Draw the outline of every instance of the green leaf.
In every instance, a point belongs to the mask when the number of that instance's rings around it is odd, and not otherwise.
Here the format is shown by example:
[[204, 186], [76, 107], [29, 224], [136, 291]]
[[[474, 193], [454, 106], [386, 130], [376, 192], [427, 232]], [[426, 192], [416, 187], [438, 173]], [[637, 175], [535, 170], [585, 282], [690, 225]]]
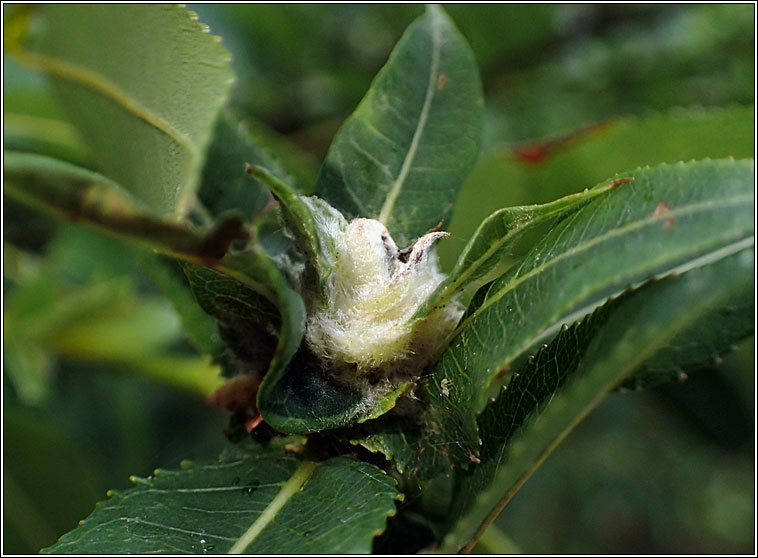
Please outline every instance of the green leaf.
[[[433, 412], [453, 413], [453, 424], [464, 425], [451, 439], [449, 431], [442, 434], [447, 439], [465, 440], [464, 451], [476, 451], [477, 436], [473, 415], [484, 403], [491, 384], [517, 357], [556, 333], [563, 323], [570, 323], [603, 302], [605, 298], [650, 277], [699, 266], [751, 244], [754, 232], [752, 218], [753, 194], [752, 187], [753, 161], [703, 161], [631, 172], [636, 181], [631, 188], [619, 188], [585, 206], [560, 223], [517, 265], [492, 285], [481, 305], [459, 325], [455, 339], [434, 370], [426, 392], [431, 396]], [[441, 382], [445, 377], [459, 385], [446, 397], [440, 397]]]
[[183, 214], [193, 200], [205, 148], [209, 141], [212, 126], [226, 98], [233, 76], [229, 66], [230, 56], [191, 12], [177, 6], [161, 5], [46, 5], [37, 13], [43, 30], [41, 37], [36, 37], [34, 50], [25, 45], [12, 48], [12, 53], [22, 62], [46, 72], [54, 79], [55, 88], [77, 128], [106, 174], [161, 216]]
[[[548, 202], [602, 181], [616, 173], [625, 177], [625, 171], [640, 167], [706, 158], [740, 158], [753, 157], [755, 112], [753, 106], [731, 106], [726, 108], [686, 109], [678, 108], [664, 112], [614, 119], [556, 136], [518, 144], [500, 145], [482, 156], [463, 186], [448, 230], [452, 236], [451, 240], [441, 244], [438, 250], [443, 267], [452, 267], [462, 246], [462, 242], [456, 246], [455, 239], [469, 239], [483, 220], [498, 208]], [[543, 154], [543, 158], [530, 161], [518, 153]]]
[[261, 164], [278, 176], [297, 191], [302, 194], [308, 195], [313, 193], [321, 161], [309, 152], [304, 150], [285, 135], [278, 133], [261, 122], [248, 118], [243, 121], [247, 134], [271, 160], [271, 162], [261, 161]]
[[752, 249], [746, 249], [713, 264], [649, 283], [610, 302], [575, 326], [564, 329], [550, 345], [543, 347], [481, 416], [480, 423], [483, 448], [480, 463], [465, 472], [458, 471], [456, 488], [450, 515], [451, 525], [461, 518], [454, 530], [446, 538], [441, 551], [470, 550], [481, 533], [558, 444], [608, 393], [661, 347], [733, 297], [752, 289], [752, 271], [754, 263]]
[[109, 500], [98, 505], [94, 512], [75, 529], [62, 537], [58, 543], [43, 551], [47, 553], [226, 553], [239, 554], [370, 553], [373, 537], [384, 530], [387, 516], [395, 514], [395, 500], [401, 497], [394, 486], [396, 482], [375, 466], [341, 456], [320, 462], [303, 460], [274, 451], [262, 451], [205, 465], [183, 462], [181, 471], [158, 470], [148, 479], [131, 477], [137, 487], [121, 492], [111, 491]]
[[203, 169], [201, 186], [197, 196], [212, 215], [217, 216], [229, 211], [239, 211], [249, 220], [265, 209], [270, 197], [268, 189], [251, 181], [245, 171], [246, 165], [261, 165], [292, 188], [299, 190], [312, 188], [316, 173], [310, 160], [283, 139], [275, 136], [262, 125], [229, 111], [224, 110], [216, 125]]
[[563, 323], [572, 323], [603, 303], [605, 299], [649, 278], [698, 267], [753, 244], [753, 161], [699, 161], [624, 173], [635, 181], [613, 190], [581, 207], [556, 225], [518, 264], [476, 297], [477, 307], [470, 307], [423, 388], [427, 409], [424, 419], [428, 433], [418, 451], [423, 451], [422, 474], [467, 464], [478, 453], [479, 441], [475, 417], [485, 403], [492, 388], [502, 381], [514, 364], [537, 346], [557, 333]]
[[504, 265], [509, 263], [506, 256], [515, 241], [519, 239], [522, 233], [539, 224], [557, 216], [574, 210], [581, 204], [622, 184], [634, 180], [621, 178], [608, 181], [582, 193], [573, 194], [544, 205], [505, 208], [497, 211], [484, 220], [464, 249], [452, 271], [440, 284], [414, 315], [414, 320], [423, 317], [436, 307], [442, 306], [455, 298], [466, 305], [478, 288], [500, 276], [505, 270]]
[[243, 214], [247, 220], [251, 220], [263, 210], [270, 198], [269, 194], [265, 188], [250, 181], [245, 172], [245, 165], [249, 163], [266, 164], [274, 163], [247, 132], [245, 123], [239, 120], [228, 111], [224, 111], [216, 124], [211, 142], [207, 151], [205, 164], [203, 169], [198, 197], [203, 206], [214, 217], [229, 211], [237, 211]]
[[410, 385], [406, 383], [396, 388], [388, 388], [386, 392], [365, 391], [353, 386], [348, 386], [329, 375], [315, 358], [306, 350], [301, 350], [295, 356], [276, 382], [269, 380], [270, 371], [264, 380], [267, 389], [262, 385], [258, 397], [258, 407], [266, 422], [279, 431], [294, 434], [306, 434], [368, 421], [379, 417], [394, 407], [399, 397], [409, 389]]
[[[12, 58], [4, 55], [3, 64], [3, 140], [5, 149], [37, 152], [86, 166], [91, 164], [91, 157], [73, 125], [66, 120], [44, 77], [41, 73], [21, 65]], [[3, 15], [6, 22], [14, 16], [6, 11]]]
[[212, 354], [220, 356], [227, 375], [233, 375], [240, 372], [256, 372], [262, 375], [266, 370], [276, 344], [276, 338], [281, 326], [281, 320], [276, 306], [260, 294], [237, 281], [211, 269], [194, 264], [184, 263], [182, 267], [192, 293], [190, 296], [195, 309], [198, 303], [205, 316], [212, 321], [215, 317], [214, 329], [223, 339], [222, 348], [227, 347], [235, 357], [231, 360], [217, 352]]
[[[325, 281], [331, 273], [334, 262], [334, 250], [328, 250], [331, 229], [335, 227], [344, 228], [346, 224], [342, 215], [322, 200], [315, 198], [308, 200], [298, 195], [291, 187], [264, 168], [259, 166], [251, 166], [246, 170], [249, 174], [270, 189], [279, 202], [284, 222], [295, 238], [297, 245], [305, 254], [307, 266], [313, 267], [320, 281]], [[322, 223], [326, 226], [318, 226]]]
[[755, 323], [755, 289], [751, 288], [734, 294], [722, 304], [707, 313], [687, 330], [676, 335], [670, 342], [647, 361], [629, 378], [623, 384], [624, 388], [642, 389], [661, 382], [684, 380], [690, 372], [720, 363], [722, 357], [732, 351], [736, 345], [754, 333]]
[[453, 205], [463, 181], [478, 155], [483, 100], [476, 64], [469, 48], [449, 19], [440, 8], [433, 6], [407, 29], [355, 112], [343, 125], [330, 148], [317, 183], [316, 194], [344, 213], [347, 218], [368, 217], [382, 221], [399, 245], [406, 245], [452, 215]]
[[259, 293], [264, 294], [247, 280], [248, 277], [259, 277], [263, 284], [273, 292], [273, 298], [267, 297], [278, 308], [281, 319], [279, 338], [267, 371], [260, 386], [257, 396], [258, 409], [267, 421], [265, 401], [273, 387], [280, 379], [299, 347], [304, 333], [306, 311], [302, 297], [290, 287], [282, 273], [258, 244], [237, 256], [232, 255], [228, 263], [228, 268], [239, 272], [239, 275], [231, 277], [238, 279], [243, 287], [251, 288]]

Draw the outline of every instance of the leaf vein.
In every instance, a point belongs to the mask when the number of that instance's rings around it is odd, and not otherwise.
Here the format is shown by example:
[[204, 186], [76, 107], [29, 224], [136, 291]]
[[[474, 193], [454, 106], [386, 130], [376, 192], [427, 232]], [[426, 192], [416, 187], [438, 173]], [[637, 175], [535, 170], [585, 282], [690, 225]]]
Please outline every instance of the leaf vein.
[[439, 72], [439, 63], [442, 40], [438, 25], [434, 24], [432, 31], [432, 57], [428, 83], [424, 101], [413, 137], [399, 174], [390, 190], [379, 214], [378, 220], [386, 224], [391, 214], [398, 196], [409, 173], [419, 145], [421, 137], [424, 132], [436, 88], [437, 76]]

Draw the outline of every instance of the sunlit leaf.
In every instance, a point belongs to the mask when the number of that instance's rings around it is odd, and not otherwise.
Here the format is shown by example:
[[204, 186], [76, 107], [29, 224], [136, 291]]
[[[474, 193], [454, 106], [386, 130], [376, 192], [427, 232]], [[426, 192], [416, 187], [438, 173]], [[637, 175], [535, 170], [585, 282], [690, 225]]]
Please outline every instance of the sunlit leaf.
[[162, 5], [45, 5], [36, 15], [43, 30], [32, 46], [21, 43], [11, 49], [19, 60], [49, 74], [71, 119], [108, 177], [116, 181], [159, 215], [175, 215], [183, 213], [192, 201], [212, 126], [225, 99], [233, 78], [229, 65], [230, 55], [190, 12], [177, 6]]

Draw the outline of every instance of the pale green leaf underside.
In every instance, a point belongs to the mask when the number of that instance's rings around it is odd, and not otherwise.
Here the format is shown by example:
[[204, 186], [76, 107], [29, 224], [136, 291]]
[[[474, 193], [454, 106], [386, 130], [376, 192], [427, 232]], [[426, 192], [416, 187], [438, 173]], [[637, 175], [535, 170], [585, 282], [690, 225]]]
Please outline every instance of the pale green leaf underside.
[[440, 222], [450, 218], [455, 200], [464, 179], [477, 157], [479, 148], [482, 105], [482, 93], [474, 59], [465, 41], [441, 9], [433, 6], [408, 28], [356, 111], [343, 125], [330, 148], [317, 183], [316, 194], [344, 213], [347, 218], [366, 217], [382, 220], [399, 245], [407, 245]]
[[54, 78], [54, 85], [73, 122], [107, 176], [115, 180], [160, 215], [175, 215], [184, 211], [193, 198], [205, 148], [209, 140], [213, 123], [226, 98], [233, 77], [228, 53], [191, 12], [174, 5], [81, 5], [47, 5], [40, 9], [39, 18], [44, 31], [35, 50], [15, 51], [21, 61], [41, 69]]
[[370, 553], [373, 537], [383, 531], [388, 516], [394, 514], [394, 500], [401, 497], [395, 488], [395, 481], [374, 466], [344, 457], [339, 457], [320, 462], [306, 461], [274, 451], [262, 451], [258, 454], [226, 459], [214, 464], [184, 463], [180, 471], [159, 470], [149, 479], [131, 478], [137, 487], [121, 492], [110, 492], [111, 498], [98, 504], [94, 512], [77, 527], [43, 552], [84, 554], [161, 553], [171, 554], [199, 553], [299, 554], [310, 553]]
[[484, 443], [481, 463], [457, 475], [458, 484], [449, 517], [452, 526], [457, 518], [462, 518], [446, 539], [441, 551], [453, 552], [471, 549], [481, 532], [564, 437], [617, 385], [668, 342], [732, 298], [752, 292], [752, 275], [754, 263], [751, 247], [710, 265], [648, 284], [609, 303], [574, 327], [563, 332], [537, 355], [485, 411], [480, 418], [481, 435]]

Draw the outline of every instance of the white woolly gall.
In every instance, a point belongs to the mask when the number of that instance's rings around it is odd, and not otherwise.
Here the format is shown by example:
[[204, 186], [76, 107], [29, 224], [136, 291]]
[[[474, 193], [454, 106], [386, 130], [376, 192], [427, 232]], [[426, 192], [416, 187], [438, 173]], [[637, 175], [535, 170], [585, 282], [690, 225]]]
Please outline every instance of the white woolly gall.
[[335, 253], [334, 270], [327, 283], [324, 296], [316, 303], [308, 318], [306, 338], [312, 351], [330, 364], [343, 365], [360, 373], [375, 372], [386, 377], [401, 371], [406, 378], [419, 371], [435, 353], [440, 342], [452, 331], [462, 312], [456, 303], [434, 310], [422, 320], [414, 323], [409, 319], [445, 277], [438, 269], [436, 254], [433, 249], [434, 242], [449, 233], [432, 232], [421, 237], [408, 249], [399, 250], [385, 226], [377, 220], [360, 218], [352, 221], [333, 237]]

